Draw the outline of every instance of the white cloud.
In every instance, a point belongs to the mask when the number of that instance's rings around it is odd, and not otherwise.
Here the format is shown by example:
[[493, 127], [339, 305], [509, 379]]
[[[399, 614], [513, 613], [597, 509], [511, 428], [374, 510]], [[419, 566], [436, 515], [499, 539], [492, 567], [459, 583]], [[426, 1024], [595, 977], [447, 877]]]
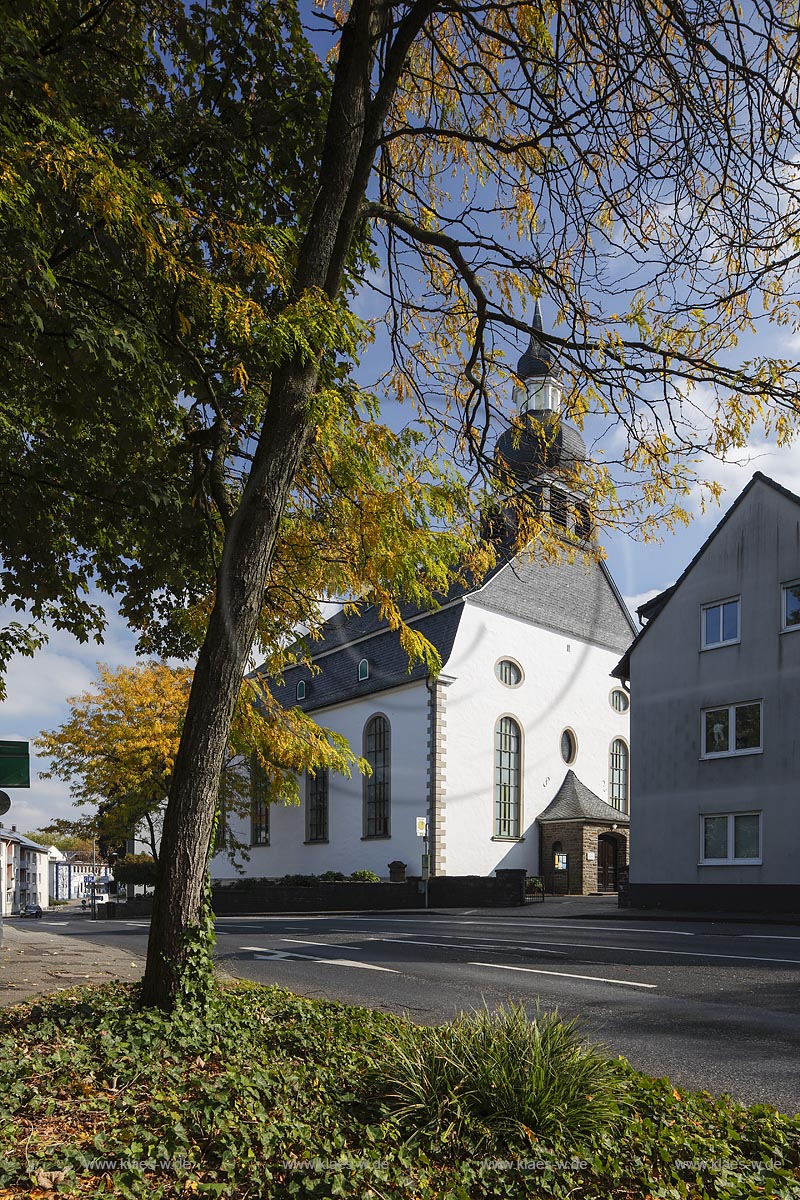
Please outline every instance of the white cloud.
[[636, 616], [636, 612], [639, 607], [660, 593], [664, 589], [652, 588], [634, 595], [625, 595], [623, 598], [634, 620], [638, 620]]
[[[10, 663], [7, 675], [7, 698], [0, 706], [0, 739], [33, 741], [41, 732], [56, 728], [68, 718], [67, 698], [87, 689], [96, 675], [96, 665], [99, 660], [114, 667], [135, 662], [135, 637], [107, 600], [104, 604], [108, 619], [104, 644], [82, 644], [64, 631], [51, 630], [49, 643], [32, 658], [17, 656]], [[14, 823], [20, 832], [46, 825], [58, 817], [73, 818], [77, 815], [67, 785], [58, 780], [41, 780], [38, 773], [47, 769], [48, 763], [31, 750], [31, 788], [11, 790], [12, 807], [4, 820], [7, 827]], [[22, 618], [8, 609], [0, 609], [0, 626]]]

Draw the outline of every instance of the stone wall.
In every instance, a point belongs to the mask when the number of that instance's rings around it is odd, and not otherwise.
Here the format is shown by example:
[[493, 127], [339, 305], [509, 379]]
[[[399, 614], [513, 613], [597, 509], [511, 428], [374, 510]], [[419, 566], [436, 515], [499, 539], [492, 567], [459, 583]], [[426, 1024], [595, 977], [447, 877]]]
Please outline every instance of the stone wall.
[[[424, 908], [424, 887], [417, 878], [404, 883], [380, 883], [332, 882], [310, 887], [265, 884], [245, 887], [224, 886], [212, 888], [212, 906], [217, 916], [286, 912], [363, 911]], [[500, 869], [494, 877], [472, 876], [431, 878], [429, 882], [429, 907], [504, 907], [524, 904], [525, 871]], [[116, 906], [116, 917], [150, 916], [152, 900], [137, 899]]]

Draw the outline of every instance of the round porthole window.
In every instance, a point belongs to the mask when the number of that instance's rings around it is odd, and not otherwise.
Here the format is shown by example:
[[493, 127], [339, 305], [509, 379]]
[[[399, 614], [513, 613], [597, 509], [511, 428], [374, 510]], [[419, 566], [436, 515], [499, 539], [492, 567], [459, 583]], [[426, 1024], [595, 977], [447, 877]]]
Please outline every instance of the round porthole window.
[[630, 702], [628, 694], [621, 689], [615, 689], [611, 692], [610, 699], [611, 707], [616, 711], [622, 713], [627, 712], [629, 708]]
[[571, 729], [566, 729], [562, 732], [560, 745], [561, 753], [565, 763], [570, 764], [574, 762], [577, 754], [577, 743], [575, 735]]
[[496, 664], [495, 673], [500, 682], [506, 686], [511, 687], [517, 687], [522, 681], [523, 676], [521, 667], [515, 662], [509, 659], [502, 659]]

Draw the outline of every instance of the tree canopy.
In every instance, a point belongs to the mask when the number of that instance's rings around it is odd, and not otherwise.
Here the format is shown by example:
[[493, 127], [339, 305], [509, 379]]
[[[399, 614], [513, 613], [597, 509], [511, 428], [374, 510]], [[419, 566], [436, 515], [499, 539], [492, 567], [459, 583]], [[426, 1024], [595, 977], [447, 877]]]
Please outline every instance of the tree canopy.
[[[503, 406], [534, 297], [550, 298], [557, 329], [541, 338], [565, 379], [563, 418], [593, 430], [594, 454], [562, 481], [583, 496], [596, 524], [615, 521], [651, 532], [655, 521], [679, 518], [698, 456], [740, 448], [757, 421], [785, 440], [797, 426], [794, 362], [736, 346], [763, 321], [795, 329], [798, 297], [796, 18], [787, 0], [745, 12], [728, 0], [696, 8], [653, 0], [591, 0], [565, 4], [363, 0], [313, 9], [284, 0], [180, 5], [169, 0], [111, 1], [95, 6], [40, 0], [6, 22], [0, 68], [0, 337], [4, 479], [10, 517], [0, 537], [2, 597], [87, 636], [102, 625], [85, 589], [91, 580], [118, 594], [147, 651], [199, 654], [172, 780], [146, 985], [147, 1002], [168, 1003], [186, 959], [183, 936], [196, 917], [219, 777], [253, 640], [259, 638], [269, 671], [280, 671], [297, 621], [316, 627], [324, 595], [377, 602], [412, 654], [435, 655], [400, 617], [400, 597], [429, 605], [457, 572], [480, 572], [497, 550], [475, 537], [484, 477], [517, 511], [519, 539], [546, 553], [558, 544], [548, 518], [526, 494], [507, 495], [513, 481], [492, 456], [493, 434], [514, 419]], [[355, 368], [372, 335], [384, 331], [391, 357], [377, 391], [413, 404], [401, 433], [389, 427]], [[368, 287], [385, 295], [386, 324], [362, 318]]]
[[[63, 820], [50, 829], [52, 844], [71, 849], [96, 839], [104, 856], [124, 854], [125, 841], [134, 836], [147, 845], [151, 860], [158, 860], [163, 819], [192, 680], [192, 670], [151, 661], [113, 670], [99, 663], [97, 680], [89, 691], [69, 699], [70, 718], [58, 728], [40, 735], [35, 744], [38, 752], [51, 763], [43, 778], [57, 777], [68, 782], [76, 805], [91, 811], [71, 822]], [[272, 711], [274, 701], [257, 677], [245, 680], [234, 714], [222, 775], [227, 813], [249, 813], [251, 789], [250, 771], [256, 762], [273, 801], [298, 802], [297, 772], [320, 766], [346, 774], [359, 762], [341, 736], [324, 731], [302, 712], [294, 709], [278, 722]]]

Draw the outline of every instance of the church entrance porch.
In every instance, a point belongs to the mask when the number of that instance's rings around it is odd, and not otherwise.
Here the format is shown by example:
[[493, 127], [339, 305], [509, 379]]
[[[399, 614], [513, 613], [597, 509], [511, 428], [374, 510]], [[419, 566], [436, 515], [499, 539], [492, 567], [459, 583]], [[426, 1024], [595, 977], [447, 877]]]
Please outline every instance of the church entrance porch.
[[538, 818], [540, 833], [540, 872], [543, 877], [546, 895], [585, 895], [616, 892], [620, 872], [627, 864], [629, 818], [625, 814], [616, 810], [585, 787], [572, 771], [568, 771], [562, 784], [553, 800]]

